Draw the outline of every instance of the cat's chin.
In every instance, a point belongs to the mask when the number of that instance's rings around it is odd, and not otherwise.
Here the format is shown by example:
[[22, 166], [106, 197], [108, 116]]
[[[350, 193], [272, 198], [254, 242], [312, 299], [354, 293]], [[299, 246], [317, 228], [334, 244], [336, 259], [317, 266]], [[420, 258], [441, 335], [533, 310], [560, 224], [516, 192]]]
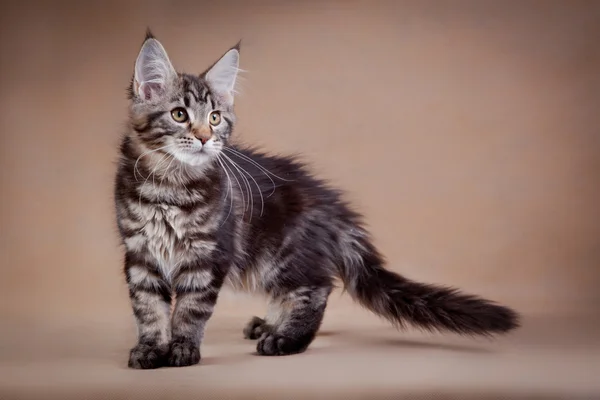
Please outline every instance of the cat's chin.
[[186, 165], [194, 167], [200, 167], [205, 166], [210, 164], [214, 156], [205, 152], [178, 152], [174, 154], [174, 155], [177, 160]]

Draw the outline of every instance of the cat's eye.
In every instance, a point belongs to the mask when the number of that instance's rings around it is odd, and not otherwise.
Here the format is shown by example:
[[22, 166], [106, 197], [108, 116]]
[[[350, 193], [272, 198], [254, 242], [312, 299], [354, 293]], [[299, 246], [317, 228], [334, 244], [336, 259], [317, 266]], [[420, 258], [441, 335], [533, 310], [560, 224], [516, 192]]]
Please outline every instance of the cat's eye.
[[171, 111], [171, 115], [174, 120], [179, 123], [183, 123], [187, 121], [189, 118], [187, 111], [183, 108], [181, 107], [177, 107], [179, 108], [176, 108]]
[[218, 111], [214, 111], [210, 113], [209, 117], [209, 121], [211, 125], [216, 126], [220, 124], [221, 120], [221, 116], [219, 112]]

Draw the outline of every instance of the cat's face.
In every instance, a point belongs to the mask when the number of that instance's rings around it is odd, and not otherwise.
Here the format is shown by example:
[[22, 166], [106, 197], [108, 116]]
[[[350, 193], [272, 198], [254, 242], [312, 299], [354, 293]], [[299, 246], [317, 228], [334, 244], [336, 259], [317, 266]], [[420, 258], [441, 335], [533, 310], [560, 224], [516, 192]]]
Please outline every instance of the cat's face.
[[201, 166], [216, 158], [230, 137], [235, 121], [233, 106], [234, 87], [238, 71], [239, 53], [238, 47], [231, 49], [209, 69], [201, 75], [195, 75], [176, 73], [163, 47], [156, 39], [149, 37], [145, 42], [136, 61], [134, 75], [131, 88], [131, 104], [130, 111], [132, 126], [141, 144], [149, 151], [168, 154], [180, 162], [193, 166]]

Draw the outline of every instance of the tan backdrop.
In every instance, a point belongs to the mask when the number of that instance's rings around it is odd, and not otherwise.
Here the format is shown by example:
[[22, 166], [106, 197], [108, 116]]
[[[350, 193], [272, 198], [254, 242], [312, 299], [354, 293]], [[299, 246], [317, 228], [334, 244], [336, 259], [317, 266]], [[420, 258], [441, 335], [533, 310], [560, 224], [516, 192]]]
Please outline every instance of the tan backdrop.
[[[339, 395], [341, 399], [378, 398], [438, 399], [600, 398], [600, 324], [589, 323], [600, 316], [600, 2], [596, 1], [294, 1], [25, 1], [1, 2], [0, 21], [0, 399], [163, 398], [277, 398]], [[199, 73], [242, 37], [242, 94], [236, 101], [239, 116], [238, 139], [273, 151], [302, 153], [319, 175], [334, 181], [366, 216], [377, 243], [394, 269], [414, 279], [456, 286], [512, 306], [525, 315], [523, 328], [499, 342], [397, 331], [337, 293], [333, 295], [321, 333], [306, 354], [280, 358], [252, 357], [254, 345], [242, 339], [241, 329], [249, 315], [263, 313], [264, 301], [223, 294], [208, 328], [200, 367], [127, 372], [126, 359], [136, 336], [122, 271], [112, 200], [112, 183], [120, 134], [124, 131], [127, 112], [125, 92], [146, 27], [150, 25], [180, 70]]]
[[[147, 25], [164, 44], [178, 69], [199, 73], [242, 37], [242, 94], [237, 100], [239, 139], [274, 151], [302, 153], [320, 176], [333, 180], [366, 216], [377, 243], [394, 269], [416, 279], [454, 285], [506, 303], [525, 313], [554, 313], [597, 312], [600, 305], [600, 107], [600, 2], [493, 2], [489, 1], [423, 2], [160, 2], [34, 2], [3, 4], [1, 19], [0, 117], [1, 121], [1, 316], [40, 322], [49, 318], [107, 318], [130, 315], [113, 215], [112, 184], [118, 142], [126, 117], [125, 89]], [[240, 305], [232, 298], [232, 310]]]

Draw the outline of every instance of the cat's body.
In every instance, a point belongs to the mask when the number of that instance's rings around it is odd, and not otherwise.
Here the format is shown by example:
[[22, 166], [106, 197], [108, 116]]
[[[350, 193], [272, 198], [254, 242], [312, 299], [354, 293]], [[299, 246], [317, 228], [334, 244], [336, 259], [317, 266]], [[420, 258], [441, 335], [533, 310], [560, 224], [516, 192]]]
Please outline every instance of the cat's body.
[[[273, 156], [228, 145], [235, 120], [232, 89], [237, 71], [238, 48], [232, 49], [205, 73], [197, 77], [175, 73], [161, 45], [149, 36], [140, 52], [132, 85], [131, 130], [123, 139], [115, 189], [118, 226], [125, 246], [125, 269], [140, 339], [130, 354], [129, 366], [136, 368], [156, 368], [164, 365], [183, 366], [197, 363], [200, 358], [199, 347], [206, 323], [210, 317], [222, 286], [227, 283], [236, 289], [263, 293], [270, 299], [266, 318], [254, 317], [243, 331], [246, 338], [258, 339], [257, 352], [263, 355], [281, 355], [303, 352], [313, 340], [322, 320], [328, 297], [337, 278], [341, 279], [346, 290], [363, 305], [397, 325], [411, 323], [429, 330], [446, 330], [469, 334], [488, 334], [505, 332], [517, 326], [517, 316], [512, 310], [455, 290], [416, 283], [384, 269], [383, 260], [371, 242], [358, 214], [350, 210], [338, 191], [311, 175], [301, 163], [291, 158]], [[170, 308], [173, 296], [177, 300], [172, 314]]]

